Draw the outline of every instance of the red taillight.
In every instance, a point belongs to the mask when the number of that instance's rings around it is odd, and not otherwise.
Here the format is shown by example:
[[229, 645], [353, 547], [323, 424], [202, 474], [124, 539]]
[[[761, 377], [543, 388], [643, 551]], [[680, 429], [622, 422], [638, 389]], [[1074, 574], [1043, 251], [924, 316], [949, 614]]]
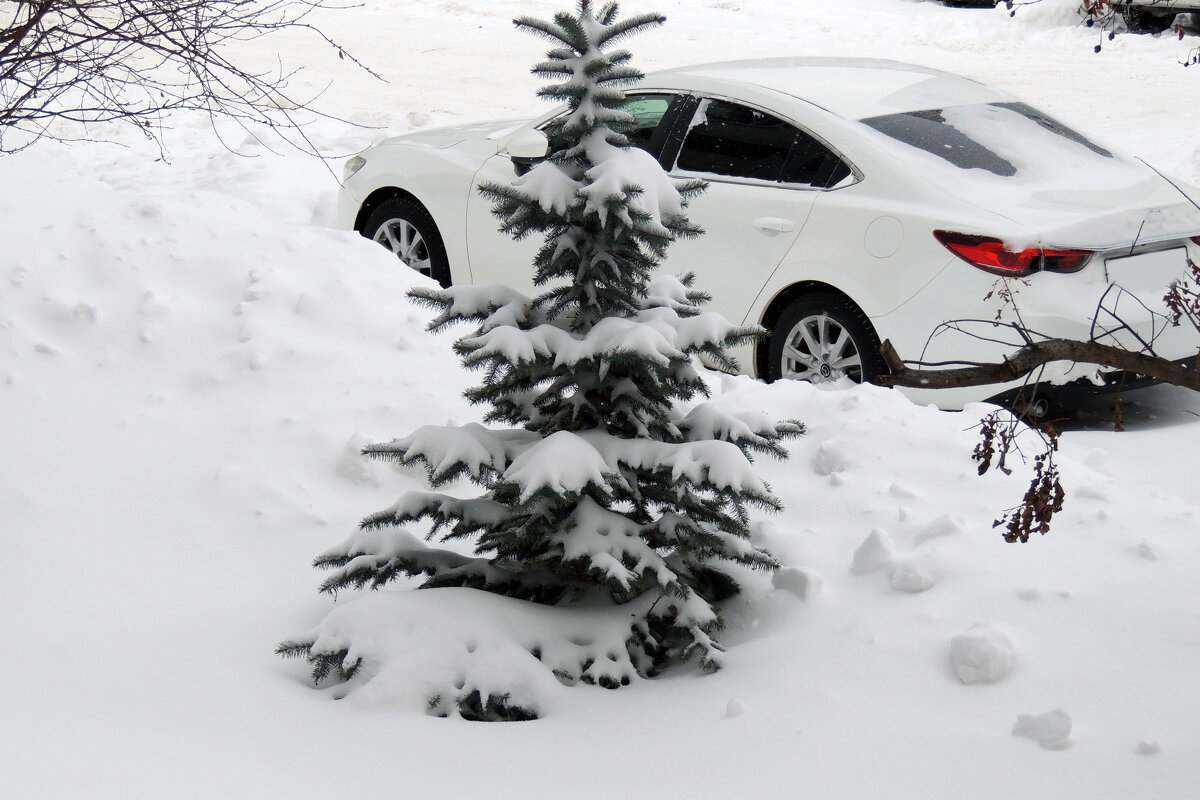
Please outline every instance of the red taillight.
[[1083, 268], [1093, 254], [1089, 251], [1039, 248], [1031, 247], [1020, 250], [1012, 248], [999, 239], [977, 235], [935, 230], [933, 234], [937, 240], [957, 256], [980, 269], [1008, 277], [1021, 277], [1040, 270], [1059, 272], [1074, 272]]
[[1019, 251], [1009, 249], [1002, 240], [987, 237], [940, 230], [934, 230], [934, 237], [956, 255], [974, 266], [993, 273], [1011, 276], [1019, 276], [1026, 275], [1033, 271], [1033, 265], [1038, 255], [1037, 248], [1029, 248]]
[[1046, 249], [1042, 251], [1043, 269], [1050, 272], [1069, 273], [1078, 271], [1084, 267], [1093, 255], [1090, 251]]

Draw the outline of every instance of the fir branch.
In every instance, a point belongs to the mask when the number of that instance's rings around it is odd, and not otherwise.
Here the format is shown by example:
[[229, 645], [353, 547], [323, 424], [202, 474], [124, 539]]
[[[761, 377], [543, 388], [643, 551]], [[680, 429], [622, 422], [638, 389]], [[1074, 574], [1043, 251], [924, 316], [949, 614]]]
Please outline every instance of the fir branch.
[[581, 55], [588, 51], [590, 43], [587, 31], [583, 23], [583, 19], [588, 13], [581, 2], [580, 14], [576, 16], [561, 12], [554, 15], [554, 23], [563, 35], [562, 41]]
[[596, 15], [597, 20], [603, 25], [611, 25], [617, 17], [619, 12], [619, 6], [617, 2], [609, 2], [604, 5]]
[[565, 31], [559, 28], [556, 24], [528, 16], [514, 18], [513, 23], [517, 28], [549, 40], [560, 42], [573, 50], [572, 43]]
[[629, 37], [634, 34], [665, 23], [667, 17], [656, 13], [647, 13], [616, 22], [607, 23], [606, 28], [594, 42], [595, 47], [600, 48]]

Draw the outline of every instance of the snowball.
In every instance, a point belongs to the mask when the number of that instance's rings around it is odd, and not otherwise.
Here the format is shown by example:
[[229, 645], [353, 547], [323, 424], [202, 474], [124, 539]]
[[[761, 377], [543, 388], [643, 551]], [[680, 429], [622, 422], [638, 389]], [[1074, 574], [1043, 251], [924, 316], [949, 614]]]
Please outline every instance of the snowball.
[[1109, 453], [1105, 450], [1101, 448], [1093, 448], [1086, 453], [1083, 459], [1084, 464], [1096, 470], [1105, 474], [1111, 474], [1111, 459]]
[[741, 715], [745, 710], [745, 706], [741, 701], [734, 699], [730, 699], [726, 706], [725, 716], [728, 718], [733, 718]]
[[86, 302], [79, 302], [72, 308], [72, 316], [76, 319], [90, 323], [96, 323], [99, 318], [99, 313], [96, 307]]
[[981, 623], [973, 626], [965, 633], [955, 637], [951, 640], [950, 657], [956, 674], [964, 684], [989, 683], [998, 681], [1010, 673], [1016, 661], [1016, 653], [1011, 641], [1004, 633], [990, 625]]
[[1138, 742], [1134, 749], [1134, 752], [1139, 755], [1151, 755], [1159, 753], [1162, 750], [1160, 744], [1156, 741], [1144, 741], [1146, 740]]
[[836, 440], [828, 440], [819, 446], [815, 455], [813, 467], [817, 474], [824, 476], [828, 476], [846, 469], [849, 465], [849, 461], [845, 452], [845, 444]]
[[933, 587], [936, 581], [932, 574], [927, 570], [916, 564], [907, 563], [896, 566], [890, 574], [890, 584], [894, 590], [909, 593], [920, 593]]
[[824, 583], [823, 578], [817, 573], [808, 569], [792, 567], [784, 567], [777, 570], [772, 577], [772, 583], [775, 589], [791, 592], [803, 600], [810, 600], [822, 592]]
[[856, 411], [862, 407], [865, 401], [862, 393], [853, 390], [846, 393], [846, 395], [841, 401], [839, 405], [841, 410], [851, 412]]
[[347, 441], [343, 448], [342, 453], [336, 464], [335, 471], [338, 476], [353, 483], [364, 485], [378, 485], [378, 481], [374, 477], [368, 461], [362, 454], [362, 449], [371, 442], [359, 432], [355, 432]]
[[933, 538], [961, 533], [966, 529], [965, 521], [961, 516], [954, 514], [945, 514], [929, 522], [913, 536], [914, 543], [918, 544]]
[[889, 489], [889, 493], [894, 497], [901, 499], [913, 499], [917, 498], [917, 494], [909, 488], [899, 483], [892, 483]]
[[1043, 747], [1049, 749], [1061, 749], [1067, 747], [1072, 727], [1071, 717], [1061, 709], [1055, 709], [1040, 715], [1020, 714], [1011, 731], [1014, 736], [1023, 736], [1034, 739]]
[[881, 528], [875, 528], [855, 551], [850, 568], [851, 573], [857, 575], [864, 575], [876, 570], [890, 563], [895, 554], [895, 546], [889, 534]]

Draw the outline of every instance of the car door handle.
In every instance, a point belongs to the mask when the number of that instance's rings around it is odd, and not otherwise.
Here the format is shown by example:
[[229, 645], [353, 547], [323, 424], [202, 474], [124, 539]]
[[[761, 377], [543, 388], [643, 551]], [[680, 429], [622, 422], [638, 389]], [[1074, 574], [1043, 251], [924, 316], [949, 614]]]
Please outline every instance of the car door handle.
[[761, 217], [753, 221], [754, 227], [762, 231], [771, 235], [784, 232], [792, 232], [795, 228], [795, 223], [787, 219], [776, 217]]

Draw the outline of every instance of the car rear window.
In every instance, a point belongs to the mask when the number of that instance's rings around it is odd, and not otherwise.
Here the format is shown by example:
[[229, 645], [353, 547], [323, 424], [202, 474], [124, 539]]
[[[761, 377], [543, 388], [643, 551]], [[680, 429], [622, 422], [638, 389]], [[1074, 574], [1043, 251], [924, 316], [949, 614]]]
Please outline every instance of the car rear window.
[[970, 105], [886, 115], [864, 119], [863, 123], [897, 141], [935, 156], [963, 170], [982, 170], [1000, 177], [1015, 178], [1026, 172], [1062, 167], [1065, 161], [1074, 167], [1087, 167], [1089, 163], [1110, 164], [1116, 159], [1113, 153], [1091, 142], [1084, 136], [1028, 105], [1014, 102]]

